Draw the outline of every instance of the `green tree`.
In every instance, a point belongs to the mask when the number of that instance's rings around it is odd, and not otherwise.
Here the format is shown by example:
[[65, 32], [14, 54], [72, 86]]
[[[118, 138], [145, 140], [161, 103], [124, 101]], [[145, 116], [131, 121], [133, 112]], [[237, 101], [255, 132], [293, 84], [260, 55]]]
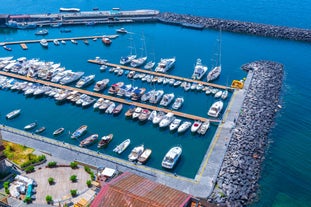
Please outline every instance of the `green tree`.
[[70, 175], [70, 179], [72, 182], [76, 182], [77, 180], [77, 176], [76, 175], [72, 175], [71, 177]]
[[53, 203], [53, 199], [51, 195], [47, 195], [46, 198], [45, 198], [47, 203], [49, 204]]
[[89, 188], [92, 186], [92, 181], [91, 180], [87, 180], [86, 183]]
[[70, 189], [71, 196], [74, 197], [77, 195], [77, 190], [76, 189], [72, 189], [71, 191]]
[[50, 177], [48, 178], [48, 182], [50, 185], [54, 184], [54, 178]]
[[75, 162], [71, 162], [70, 165], [71, 168], [74, 169], [78, 168], [78, 163], [74, 161]]

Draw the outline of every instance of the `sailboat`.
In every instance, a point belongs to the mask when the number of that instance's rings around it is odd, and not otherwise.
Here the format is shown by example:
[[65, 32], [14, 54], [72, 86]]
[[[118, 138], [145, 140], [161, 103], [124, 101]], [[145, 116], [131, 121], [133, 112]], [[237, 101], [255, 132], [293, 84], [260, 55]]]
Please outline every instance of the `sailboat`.
[[155, 58], [154, 56], [155, 56], [153, 52], [153, 60], [150, 60], [149, 63], [148, 61], [144, 67], [144, 69], [151, 70], [152, 70], [155, 65], [155, 60], [154, 62]]
[[133, 49], [136, 49], [133, 46], [133, 38], [129, 38], [130, 44], [129, 49], [130, 47], [130, 54], [128, 56], [124, 56], [120, 58], [120, 64], [125, 65], [131, 63], [131, 61], [137, 57], [137, 55], [135, 54], [133, 54]]
[[138, 67], [142, 65], [146, 62], [147, 58], [146, 53], [145, 55], [146, 48], [144, 35], [142, 35], [142, 47], [140, 48], [141, 50], [141, 57], [133, 59], [130, 64], [132, 68], [133, 67]]
[[220, 64], [216, 66], [208, 73], [207, 78], [207, 82], [213, 81], [214, 80], [218, 78], [221, 72], [221, 29], [220, 31], [219, 46], [219, 55], [218, 64]]

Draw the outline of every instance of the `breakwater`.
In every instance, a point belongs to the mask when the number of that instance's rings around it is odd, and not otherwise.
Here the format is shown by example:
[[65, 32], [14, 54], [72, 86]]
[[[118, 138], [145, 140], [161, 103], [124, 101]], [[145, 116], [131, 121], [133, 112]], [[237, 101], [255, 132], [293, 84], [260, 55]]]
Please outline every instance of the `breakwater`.
[[260, 176], [261, 164], [264, 159], [265, 150], [267, 143], [267, 137], [274, 120], [275, 115], [279, 106], [279, 97], [282, 85], [283, 77], [283, 65], [274, 62], [266, 61], [257, 61], [242, 66], [242, 68], [253, 74], [249, 88], [246, 92], [245, 98], [239, 115], [236, 121], [228, 147], [220, 171], [216, 180], [215, 187], [209, 198], [210, 202], [221, 204], [228, 206], [243, 206], [249, 204], [257, 198], [258, 182]]
[[203, 17], [166, 12], [158, 13], [158, 20], [163, 23], [174, 24], [186, 27], [191, 27], [195, 29], [210, 29], [226, 31], [231, 32], [249, 34], [259, 36], [269, 37], [292, 40], [303, 41], [311, 42], [311, 30], [305, 29], [287, 27], [283, 26], [279, 26], [249, 22], [246, 22], [234, 20], [229, 20], [214, 18]]

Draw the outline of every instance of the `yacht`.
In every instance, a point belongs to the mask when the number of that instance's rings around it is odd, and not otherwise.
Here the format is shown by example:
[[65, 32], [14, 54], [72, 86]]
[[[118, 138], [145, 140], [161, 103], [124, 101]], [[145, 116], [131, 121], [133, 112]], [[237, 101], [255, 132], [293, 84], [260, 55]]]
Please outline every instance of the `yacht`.
[[165, 59], [161, 58], [161, 59], [156, 68], [155, 67], [155, 72], [158, 72], [165, 73], [174, 66], [175, 62], [176, 62], [176, 58], [174, 57], [172, 58], [167, 58]]
[[174, 119], [174, 120], [169, 126], [170, 131], [173, 131], [179, 127], [181, 123], [181, 119]]
[[59, 45], [60, 43], [58, 39], [54, 39], [53, 41], [54, 45]]
[[171, 169], [173, 168], [180, 157], [182, 153], [182, 148], [179, 146], [175, 146], [173, 147], [167, 152], [162, 161], [162, 167], [164, 168]]
[[122, 110], [123, 108], [123, 104], [122, 103], [118, 104], [113, 110], [112, 113], [115, 115], [119, 114]]
[[209, 120], [205, 120], [207, 121], [203, 122], [199, 129], [197, 131], [198, 134], [204, 135], [208, 129], [210, 125], [210, 121]]
[[109, 82], [109, 79], [107, 78], [104, 79], [96, 82], [96, 83], [93, 90], [97, 92], [102, 90], [106, 88]]
[[139, 146], [133, 148], [131, 152], [128, 156], [129, 161], [133, 161], [132, 162], [137, 160], [142, 153], [143, 153], [144, 149], [144, 145], [143, 144]]
[[214, 97], [216, 98], [220, 98], [222, 95], [223, 91], [221, 90], [219, 90], [219, 91], [215, 93]]
[[141, 97], [141, 101], [145, 102], [149, 100], [151, 96], [155, 93], [155, 90], [150, 90], [152, 91], [148, 91], [148, 92], [143, 94]]
[[142, 65], [146, 62], [147, 58], [147, 56], [143, 56], [145, 57], [136, 58], [138, 59], [133, 59], [130, 64], [132, 68], [133, 67], [138, 67]]
[[98, 143], [97, 148], [100, 148], [105, 147], [110, 143], [113, 138], [113, 134], [108, 134], [110, 135], [103, 136]]
[[228, 90], [224, 90], [221, 96], [221, 99], [225, 100], [228, 96]]
[[207, 71], [208, 70], [207, 66], [203, 65], [202, 64], [201, 60], [199, 57], [196, 62], [196, 64], [194, 68], [194, 71], [192, 75], [192, 79], [196, 80], [200, 80], [204, 75]]
[[221, 66], [217, 66], [215, 67], [208, 73], [207, 78], [207, 82], [213, 81], [214, 80], [218, 78], [221, 72]]
[[47, 128], [43, 126], [38, 129], [34, 131], [36, 132], [34, 133], [39, 134], [45, 131], [46, 129]]
[[81, 88], [85, 87], [89, 85], [94, 81], [95, 75], [91, 75], [87, 76], [82, 76], [80, 80], [76, 83], [76, 87]]
[[156, 109], [155, 111], [154, 109], [150, 114], [148, 118], [148, 120], [153, 121], [154, 117], [156, 117], [157, 113]]
[[100, 106], [99, 107], [98, 106], [99, 110], [105, 111], [110, 105], [111, 103], [112, 105], [112, 101], [108, 100], [104, 100]]
[[130, 54], [130, 55], [123, 57], [120, 58], [120, 64], [125, 65], [131, 63], [131, 61], [135, 59], [137, 56], [138, 55], [134, 55]]
[[84, 74], [84, 72], [73, 72], [69, 73], [59, 81], [60, 83], [60, 84], [64, 85], [69, 84], [81, 78]]
[[148, 70], [152, 70], [155, 64], [155, 62], [154, 61], [150, 61], [147, 63], [146, 64], [144, 67], [144, 69]]
[[111, 114], [116, 106], [117, 105], [113, 102], [111, 102], [111, 103], [105, 111], [105, 113]]
[[149, 102], [153, 104], [157, 104], [161, 98], [164, 93], [164, 91], [162, 90], [158, 90], [156, 91], [152, 94], [152, 95], [149, 100]]
[[131, 141], [130, 139], [127, 139], [125, 140], [120, 144], [116, 146], [113, 150], [115, 152], [119, 154], [121, 154], [129, 145]]
[[176, 99], [172, 106], [173, 109], [178, 110], [182, 105], [184, 101], [184, 98], [183, 97], [180, 97], [176, 98]]
[[118, 33], [125, 34], [129, 32], [124, 28], [123, 28], [116, 29], [116, 32]]
[[6, 115], [6, 119], [12, 119], [16, 117], [20, 114], [21, 110], [22, 109], [17, 109], [12, 111]]
[[202, 122], [197, 120], [192, 124], [191, 128], [191, 132], [193, 133], [197, 132], [197, 131], [200, 127], [202, 124]]
[[150, 114], [151, 114], [150, 110], [146, 109], [143, 109], [141, 113], [138, 118], [140, 122], [141, 120], [142, 122], [147, 120]]
[[171, 94], [165, 94], [160, 102], [161, 107], [162, 106], [166, 106], [165, 107], [169, 105], [172, 101], [174, 99], [175, 95], [174, 93], [169, 93]]
[[220, 112], [221, 112], [221, 111], [223, 107], [223, 103], [222, 101], [218, 101], [214, 103], [213, 103], [209, 110], [207, 114], [210, 116], [214, 117], [218, 117]]
[[86, 133], [88, 127], [87, 125], [83, 125], [81, 126], [77, 129], [77, 130], [72, 133], [71, 138], [72, 139], [73, 139], [77, 138], [81, 136], [85, 133]]
[[98, 134], [93, 134], [91, 135], [80, 142], [79, 146], [81, 147], [85, 147], [90, 145], [94, 143], [98, 138]]
[[191, 126], [191, 122], [187, 121], [184, 122], [179, 126], [177, 130], [179, 134], [180, 133], [183, 133], [184, 132]]
[[160, 120], [159, 127], [161, 128], [168, 127], [166, 126], [170, 125], [170, 123], [174, 121], [175, 117], [174, 114], [169, 112], [169, 113], [166, 114], [161, 121]]

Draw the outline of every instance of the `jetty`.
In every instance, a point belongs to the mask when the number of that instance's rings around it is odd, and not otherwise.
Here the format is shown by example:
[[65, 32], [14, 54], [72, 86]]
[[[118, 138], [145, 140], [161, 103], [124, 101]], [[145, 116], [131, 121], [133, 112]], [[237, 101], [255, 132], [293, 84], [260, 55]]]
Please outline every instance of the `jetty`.
[[0, 27], [10, 27], [16, 29], [22, 28], [23, 29], [33, 29], [37, 27], [48, 26], [55, 27], [55, 25], [86, 25], [105, 24], [146, 23], [155, 22], [176, 25], [183, 27], [194, 29], [210, 29], [219, 31], [220, 30], [230, 32], [246, 34], [266, 37], [311, 42], [311, 30], [309, 29], [297, 28], [249, 22], [234, 20], [230, 20], [217, 18], [213, 18], [168, 12], [161, 12], [157, 10], [141, 9], [143, 10], [138, 10], [124, 11], [120, 10], [100, 11], [88, 11], [59, 13], [37, 14], [26, 14], [20, 15], [4, 14], [0, 15]]
[[10, 77], [19, 79], [31, 82], [39, 83], [44, 85], [51, 86], [57, 88], [73, 91], [77, 91], [81, 93], [89, 95], [94, 97], [107, 99], [113, 101], [121, 103], [128, 105], [133, 105], [139, 107], [148, 109], [153, 110], [162, 111], [166, 113], [170, 112], [175, 114], [177, 116], [183, 117], [188, 119], [197, 120], [204, 122], [207, 120], [218, 123], [222, 121], [218, 119], [207, 119], [209, 118], [194, 115], [168, 109], [150, 105], [142, 103], [111, 96], [82, 89], [59, 84], [41, 80], [16, 74], [11, 73], [2, 71], [0, 71], [0, 75], [8, 76]]
[[88, 62], [91, 63], [102, 65], [106, 65], [112, 67], [120, 68], [132, 71], [148, 74], [156, 76], [166, 77], [167, 78], [172, 78], [176, 80], [185, 81], [192, 83], [202, 84], [202, 85], [206, 86], [210, 86], [216, 88], [227, 90], [232, 90], [234, 89], [230, 87], [217, 84], [206, 82], [198, 80], [191, 79], [178, 76], [170, 75], [165, 73], [161, 73], [148, 70], [145, 70], [137, 68], [130, 67], [123, 65], [115, 64], [107, 62], [102, 62], [104, 61], [90, 59]]

